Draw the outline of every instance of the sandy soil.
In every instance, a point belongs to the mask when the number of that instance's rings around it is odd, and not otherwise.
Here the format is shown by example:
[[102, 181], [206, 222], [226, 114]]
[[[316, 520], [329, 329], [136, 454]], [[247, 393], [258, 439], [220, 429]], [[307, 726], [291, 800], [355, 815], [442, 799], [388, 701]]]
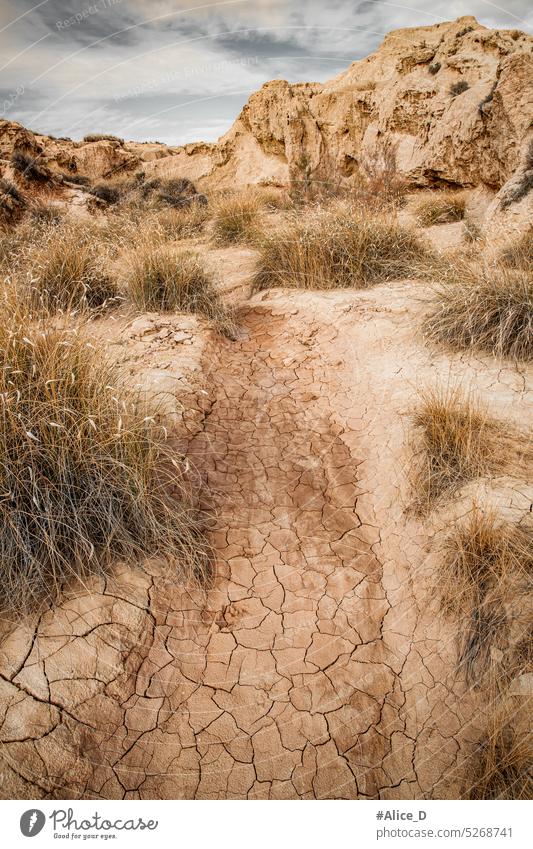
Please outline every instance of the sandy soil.
[[[427, 349], [417, 331], [426, 293], [418, 283], [403, 282], [365, 292], [267, 292], [240, 303], [238, 342], [217, 338], [194, 319], [150, 316], [116, 325], [113, 339], [132, 372], [179, 400], [181, 441], [202, 482], [206, 505], [217, 513], [211, 536], [216, 556], [216, 579], [207, 593], [177, 585], [169, 568], [154, 562], [117, 567], [105, 582], [66, 593], [64, 602], [33, 621], [19, 624], [3, 642], [0, 655], [4, 794], [12, 797], [173, 798], [447, 798], [467, 792], [466, 761], [473, 753], [491, 708], [482, 691], [469, 688], [457, 663], [457, 623], [444, 620], [432, 588], [439, 552], [432, 538], [451, 518], [446, 508], [423, 521], [410, 510], [413, 448], [409, 417], [421, 386], [451, 379], [476, 388], [498, 415], [523, 422], [533, 391], [532, 371], [474, 356], [462, 357]], [[467, 505], [478, 490], [518, 518], [527, 512], [533, 496], [531, 484], [503, 480], [482, 482], [458, 495], [456, 504]], [[243, 299], [254, 254], [236, 250], [210, 252], [209, 261], [225, 275], [224, 289], [234, 300]]]

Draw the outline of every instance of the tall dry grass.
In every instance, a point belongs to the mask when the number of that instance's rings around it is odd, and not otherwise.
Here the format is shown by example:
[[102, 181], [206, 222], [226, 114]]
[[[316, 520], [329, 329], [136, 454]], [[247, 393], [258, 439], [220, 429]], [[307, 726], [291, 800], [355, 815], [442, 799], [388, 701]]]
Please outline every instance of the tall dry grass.
[[[442, 563], [436, 582], [445, 611], [460, 617], [459, 642], [459, 661], [468, 683], [480, 683], [491, 664], [497, 686], [524, 672], [533, 671], [527, 667], [531, 657], [524, 657], [524, 646], [531, 634], [531, 578], [533, 574], [533, 534], [530, 526], [501, 520], [492, 509], [483, 511], [476, 506], [466, 519], [454, 525], [444, 540]], [[494, 656], [501, 657], [500, 665], [495, 665]]]
[[46, 311], [51, 312], [86, 309], [101, 309], [117, 298], [118, 294], [116, 282], [106, 269], [100, 246], [94, 238], [93, 228], [77, 223], [66, 223], [64, 226], [50, 229], [39, 245], [34, 245], [27, 256], [26, 286], [29, 298], [35, 306], [39, 306]]
[[418, 406], [413, 416], [413, 422], [417, 433], [418, 463], [414, 480], [417, 507], [422, 511], [428, 510], [436, 503], [449, 497], [470, 480], [489, 475], [500, 474], [506, 471], [519, 474], [525, 470], [533, 458], [533, 449], [531, 438], [518, 432], [512, 425], [501, 422], [490, 415], [486, 407], [472, 395], [456, 387], [445, 386], [433, 388], [421, 392]]
[[127, 280], [127, 291], [134, 305], [144, 311], [158, 311], [167, 312], [178, 311], [202, 315], [214, 321], [219, 331], [231, 336], [234, 329], [232, 316], [222, 303], [214, 282], [204, 268], [197, 253], [189, 250], [176, 250], [164, 245], [155, 245], [147, 244], [138, 249], [130, 258]]
[[501, 262], [510, 267], [510, 268], [521, 269], [533, 276], [533, 228], [532, 227], [520, 236], [513, 240], [501, 251], [500, 256]]
[[533, 744], [528, 721], [531, 714], [532, 698], [506, 696], [496, 700], [485, 730], [468, 763], [468, 774], [465, 797], [480, 800], [533, 800], [533, 777], [531, 766], [533, 759]]
[[65, 582], [101, 573], [113, 559], [159, 554], [179, 559], [181, 575], [206, 574], [206, 551], [197, 517], [183, 482], [181, 459], [172, 451], [163, 427], [157, 423], [156, 412], [141, 397], [129, 394], [124, 387], [124, 378], [104, 354], [98, 354], [76, 326], [38, 327], [23, 310], [12, 310], [10, 321], [0, 324], [0, 606], [5, 610], [25, 610], [44, 600], [56, 600]]
[[433, 282], [433, 297], [430, 311], [424, 325], [425, 334], [429, 340], [439, 343], [444, 343], [457, 350], [477, 349], [498, 356], [506, 356], [521, 360], [531, 359], [533, 355], [533, 277], [530, 269], [520, 267], [510, 268], [501, 263], [455, 261], [448, 269], [441, 268]]
[[214, 203], [212, 226], [212, 237], [215, 243], [221, 245], [230, 245], [248, 243], [254, 243], [259, 237], [261, 229], [261, 220], [260, 216], [261, 204], [257, 193], [243, 192], [238, 194], [217, 198]]
[[414, 275], [419, 264], [424, 262], [429, 255], [429, 250], [410, 229], [404, 227], [389, 217], [367, 214], [358, 208], [344, 205], [335, 205], [329, 208], [319, 208], [302, 215], [291, 215], [283, 225], [264, 237], [259, 246], [259, 258], [253, 284], [253, 292], [274, 286], [280, 286], [310, 289], [363, 288], [382, 282]]
[[429, 195], [425, 195], [417, 199], [413, 208], [413, 213], [417, 221], [421, 226], [425, 227], [459, 221], [463, 219], [465, 215], [467, 197], [467, 193], [460, 191], [449, 191], [436, 191]]

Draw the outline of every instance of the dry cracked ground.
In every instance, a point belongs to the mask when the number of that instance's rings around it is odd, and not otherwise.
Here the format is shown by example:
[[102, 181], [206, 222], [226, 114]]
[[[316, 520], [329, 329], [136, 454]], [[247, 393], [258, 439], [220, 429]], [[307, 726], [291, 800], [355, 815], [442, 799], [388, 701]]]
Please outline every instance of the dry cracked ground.
[[[465, 794], [467, 770], [490, 708], [480, 691], [467, 686], [457, 663], [457, 626], [443, 617], [433, 591], [432, 576], [439, 553], [430, 545], [436, 519], [422, 521], [410, 510], [412, 455], [409, 418], [419, 387], [453, 375], [478, 388], [494, 409], [516, 418], [532, 399], [531, 373], [487, 359], [428, 351], [415, 330], [422, 307], [419, 284], [405, 282], [364, 292], [297, 293], [267, 292], [239, 304], [239, 339], [232, 342], [209, 334], [190, 318], [149, 316], [116, 327], [113, 342], [130, 368], [184, 403], [182, 438], [191, 464], [200, 477], [217, 520], [210, 537], [216, 554], [216, 578], [207, 592], [177, 584], [168, 565], [154, 562], [119, 565], [107, 578], [81, 591], [65, 591], [63, 603], [9, 629], [1, 648], [2, 791], [7, 797], [224, 799], [231, 798], [449, 798]], [[531, 488], [501, 481], [502, 505], [509, 514], [520, 516], [532, 500]], [[220, 267], [232, 260], [236, 290], [247, 278], [250, 253], [233, 248], [213, 257]]]

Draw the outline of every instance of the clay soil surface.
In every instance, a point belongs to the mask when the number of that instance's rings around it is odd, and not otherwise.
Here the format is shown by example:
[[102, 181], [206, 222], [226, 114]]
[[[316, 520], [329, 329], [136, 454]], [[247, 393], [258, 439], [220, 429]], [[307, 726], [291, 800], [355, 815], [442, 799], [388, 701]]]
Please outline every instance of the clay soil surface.
[[[210, 535], [215, 557], [215, 578], [206, 591], [176, 583], [170, 565], [157, 562], [119, 564], [105, 580], [65, 591], [63, 603], [24, 622], [7, 626], [0, 654], [4, 795], [25, 798], [384, 798], [457, 798], [468, 791], [468, 764], [492, 708], [480, 691], [467, 685], [458, 663], [457, 624], [443, 616], [433, 588], [439, 553], [432, 540], [451, 518], [449, 509], [421, 519], [412, 509], [413, 448], [410, 419], [420, 388], [451, 379], [475, 388], [495, 413], [520, 423], [533, 399], [532, 370], [482, 357], [452, 355], [427, 348], [419, 330], [427, 293], [419, 281], [403, 281], [366, 291], [303, 292], [275, 290], [247, 298], [254, 251], [205, 249], [206, 261], [221, 272], [222, 291], [236, 305], [239, 331], [234, 342], [216, 335], [204, 321], [176, 315], [115, 318], [97, 329], [134, 378], [165, 395], [178, 420], [178, 437], [205, 505], [215, 516]], [[532, 486], [504, 479], [485, 484], [508, 517], [520, 519], [533, 499]]]

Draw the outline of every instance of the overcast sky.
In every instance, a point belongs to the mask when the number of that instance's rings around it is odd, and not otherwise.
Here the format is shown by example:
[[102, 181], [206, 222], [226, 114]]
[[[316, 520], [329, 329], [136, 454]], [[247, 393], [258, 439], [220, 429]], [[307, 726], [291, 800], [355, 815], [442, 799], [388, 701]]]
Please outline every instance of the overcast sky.
[[481, 0], [400, 0], [386, 3], [381, 0], [215, 0], [71, 0], [0, 0], [0, 117], [17, 120], [34, 130], [79, 138], [89, 132], [110, 132], [135, 140], [157, 139], [174, 145], [196, 140], [214, 140], [228, 129], [249, 95], [269, 79], [321, 81], [331, 78], [355, 60], [373, 51], [388, 31], [397, 27], [426, 25], [472, 13], [486, 26], [519, 28], [533, 33], [533, 6], [530, 0], [504, 0], [500, 4]]

